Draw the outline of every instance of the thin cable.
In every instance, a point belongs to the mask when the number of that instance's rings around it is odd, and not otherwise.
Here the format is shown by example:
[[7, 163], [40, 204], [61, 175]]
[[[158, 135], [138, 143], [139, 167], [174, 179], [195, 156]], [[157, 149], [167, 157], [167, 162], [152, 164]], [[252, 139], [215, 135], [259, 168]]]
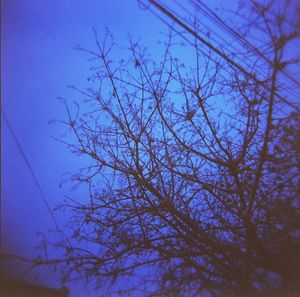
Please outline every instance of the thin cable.
[[[165, 20], [159, 15], [155, 12], [153, 10], [149, 9], [149, 11], [159, 19], [165, 24], [169, 27], [180, 36], [186, 41], [190, 44], [193, 45], [193, 43], [179, 31], [175, 29], [172, 25]], [[219, 63], [215, 59], [201, 49], [199, 48], [196, 50], [201, 53], [207, 57], [207, 58], [211, 59], [214, 63]], [[228, 70], [221, 65], [220, 66], [226, 73], [231, 74]], [[222, 75], [220, 76], [223, 78], [225, 78]]]
[[[163, 18], [158, 14], [150, 8], [149, 7], [149, 11], [155, 16], [159, 19], [165, 24], [177, 33], [178, 35], [179, 36], [193, 46], [194, 45], [192, 41], [185, 36], [184, 37], [183, 33], [178, 30], [174, 28], [174, 26], [169, 23]], [[201, 53], [215, 63], [219, 63], [219, 62], [215, 60], [216, 59], [201, 49], [197, 47], [197, 51]], [[225, 67], [221, 64], [219, 64], [221, 69], [225, 72], [231, 75], [230, 71]], [[219, 74], [220, 77], [224, 79], [226, 79], [223, 74]], [[285, 113], [285, 111], [281, 110], [281, 112]]]
[[[221, 48], [226, 44], [226, 49], [230, 48], [235, 51], [229, 50], [229, 54], [233, 55], [235, 53], [239, 51], [233, 44], [233, 43], [226, 40], [221, 36], [202, 22], [201, 24], [213, 33], [212, 35], [219, 37], [222, 41], [222, 43], [211, 37], [209, 38], [214, 42], [215, 46], [217, 43], [217, 48]], [[237, 40], [242, 42], [243, 46], [250, 52], [254, 52], [263, 58], [267, 62], [272, 65], [272, 62], [268, 59], [256, 48], [250, 44], [245, 40]], [[224, 32], [228, 34], [228, 30], [224, 30], [224, 26], [227, 25], [224, 21], [223, 30], [221, 27], [213, 18], [193, 1], [192, 1], [198, 11], [202, 13], [204, 17], [208, 18]], [[282, 82], [278, 82], [278, 86], [287, 93], [288, 93], [293, 97], [295, 97], [295, 93], [290, 90], [292, 89], [288, 87]], [[166, 8], [175, 15], [179, 19], [193, 27], [193, 25], [190, 20], [185, 20], [184, 18], [169, 7]], [[251, 68], [252, 66], [247, 63], [247, 59], [243, 59], [236, 56], [235, 61], [239, 60], [239, 63], [245, 64], [246, 67]], [[188, 10], [175, 0], [174, 2], [190, 16], [193, 15]], [[258, 74], [262, 77], [266, 76], [264, 72], [260, 68], [255, 70], [257, 74]], [[300, 85], [300, 83], [290, 77], [288, 73], [284, 72], [286, 77], [288, 77], [296, 84]], [[228, 26], [229, 28], [239, 36], [240, 35]], [[235, 36], [233, 38], [237, 39], [241, 39]], [[223, 51], [224, 55], [226, 53]]]
[[30, 173], [33, 179], [43, 201], [48, 211], [57, 230], [60, 234], [65, 244], [67, 245], [67, 241], [70, 244], [68, 240], [66, 235], [64, 233], [60, 228], [58, 223], [50, 206], [39, 182], [28, 159], [12, 127], [3, 109], [4, 108], [1, 108], [1, 112], [10, 132], [12, 135], [14, 140], [17, 145], [18, 149], [21, 154]]
[[[183, 33], [176, 29], [173, 25], [169, 23], [157, 13], [150, 7], [149, 6], [149, 11], [155, 16], [159, 19], [170, 28], [186, 41], [191, 45], [193, 46], [194, 45], [192, 41], [185, 36], [184, 37]], [[214, 59], [211, 55], [205, 52], [202, 49], [198, 48], [197, 47], [197, 51], [200, 53], [201, 53], [215, 63], [220, 63]], [[233, 73], [230, 73], [228, 69], [221, 64], [219, 64], [221, 69], [225, 72], [231, 75]], [[226, 79], [223, 75], [219, 73], [219, 76], [224, 79]], [[286, 115], [287, 115], [285, 110], [281, 110], [282, 113]]]
[[[230, 48], [232, 49], [227, 52], [232, 55], [235, 53], [239, 52], [240, 50], [238, 49], [231, 43], [223, 37], [218, 33], [210, 28], [203, 22], [202, 21], [201, 26], [205, 27], [209, 32], [214, 34], [210, 34], [210, 40], [214, 42], [214, 44], [218, 46], [217, 47], [221, 49], [222, 47], [226, 46], [226, 49]], [[180, 15], [181, 14], [175, 12], [174, 10], [169, 7], [167, 7], [168, 10], [174, 14], [177, 18], [183, 20], [181, 21], [185, 22], [192, 27], [195, 25], [189, 20], [184, 18]], [[247, 64], [247, 58], [246, 60], [236, 56], [234, 60], [238, 60], [243, 63], [249, 68], [253, 67], [249, 64]], [[175, 0], [174, 2], [190, 16], [192, 16], [192, 13], [190, 12], [183, 6]], [[259, 69], [259, 74], [264, 78], [265, 74], [261, 72], [261, 69]], [[211, 36], [215, 36], [222, 40], [222, 42], [219, 41]], [[208, 17], [207, 16], [203, 12], [204, 17]], [[225, 55], [226, 53], [222, 50]]]
[[[155, 1], [153, 0], [149, 0], [150, 2], [164, 14], [166, 15], [188, 32], [203, 43], [206, 46], [212, 50], [218, 55], [230, 64], [236, 68], [249, 78], [253, 79], [255, 82], [262, 86], [267, 90], [270, 91], [270, 87], [266, 86], [264, 82], [259, 80], [255, 75], [251, 73], [246, 70], [240, 65], [223, 53], [209, 42], [200, 36], [193, 30], [188, 26], [180, 20], [164, 7]], [[296, 105], [293, 103], [288, 101], [288, 100], [277, 93], [275, 93], [279, 99], [280, 99], [288, 105], [296, 110], [300, 112], [300, 108]]]
[[[221, 49], [225, 44], [227, 49], [231, 47], [234, 51], [233, 52], [229, 50], [229, 54], [234, 55], [232, 54], [239, 51], [234, 47], [232, 43], [230, 43], [213, 30], [207, 26], [202, 22], [202, 26], [206, 27], [211, 32], [216, 36], [223, 41], [222, 43], [218, 41], [214, 38], [210, 37], [210, 41], [213, 41], [216, 48], [220, 48]], [[169, 11], [175, 16], [192, 27], [193, 27], [194, 24], [190, 21], [188, 19], [184, 19], [181, 15], [169, 7], [165, 6], [168, 11]], [[286, 93], [288, 93], [293, 97], [295, 97], [295, 93], [291, 91], [291, 88], [289, 88], [281, 82], [278, 82], [278, 86]], [[228, 33], [217, 24], [216, 23], [204, 10], [197, 6], [197, 8], [201, 13], [202, 11], [203, 16], [207, 18], [208, 16], [214, 23], [214, 24], [218, 26], [223, 32]], [[239, 65], [244, 64], [243, 66], [245, 67], [251, 68], [252, 66], [248, 64], [247, 65], [247, 60], [240, 58], [236, 56], [234, 60], [239, 62]], [[253, 48], [258, 51], [259, 55], [264, 58], [264, 60], [271, 64], [273, 63], [265, 57], [264, 56], [260, 51], [254, 47], [250, 48], [243, 44], [243, 46], [246, 46], [248, 50], [253, 52]], [[174, 2], [190, 16], [192, 15], [188, 10], [175, 0]], [[264, 72], [259, 68], [255, 70], [256, 74], [258, 74], [262, 77], [266, 76]], [[222, 49], [222, 52], [225, 56], [226, 54]], [[198, 4], [194, 3], [192, 3], [196, 6]], [[292, 82], [297, 82], [296, 80]], [[237, 39], [237, 37], [233, 38]]]
[[[238, 32], [236, 31], [226, 23], [212, 10], [200, 0], [195, 0], [199, 3], [197, 5], [194, 0], [190, 0], [194, 5], [196, 8], [200, 10], [207, 16], [216, 24], [220, 27], [221, 27], [229, 34], [239, 41], [250, 50], [255, 53], [261, 57], [268, 63], [272, 66], [272, 62], [262, 53]], [[282, 70], [283, 74], [287, 77], [297, 85], [300, 86], [300, 82], [293, 78], [286, 70]], [[199, 7], [202, 5], [203, 8]]]

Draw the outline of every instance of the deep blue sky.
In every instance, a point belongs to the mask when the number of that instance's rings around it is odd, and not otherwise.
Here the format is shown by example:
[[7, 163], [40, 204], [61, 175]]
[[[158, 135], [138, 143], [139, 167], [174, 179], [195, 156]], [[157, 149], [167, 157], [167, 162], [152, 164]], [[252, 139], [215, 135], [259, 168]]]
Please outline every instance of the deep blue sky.
[[[59, 136], [64, 130], [62, 126], [48, 123], [53, 118], [64, 118], [64, 107], [57, 101], [58, 96], [73, 96], [66, 86], [71, 84], [80, 85], [85, 82], [88, 75], [87, 57], [72, 49], [78, 43], [87, 47], [94, 47], [93, 27], [98, 29], [100, 37], [107, 25], [120, 44], [125, 43], [128, 31], [137, 36], [143, 36], [147, 28], [155, 28], [155, 30], [147, 30], [147, 42], [155, 41], [162, 27], [161, 23], [148, 12], [140, 10], [135, 0], [112, 1], [70, 0], [3, 0], [2, 8], [2, 106], [52, 208], [62, 200], [68, 189], [58, 187], [64, 173], [79, 167], [78, 161], [64, 146], [53, 140], [50, 136]], [[12, 136], [7, 128], [6, 122], [2, 123], [2, 251], [26, 257], [35, 256], [35, 247], [38, 241], [36, 231], [44, 232], [54, 227], [48, 211]]]
[[[64, 172], [73, 171], [81, 165], [80, 161], [61, 144], [52, 139], [51, 136], [59, 136], [64, 130], [62, 126], [48, 123], [53, 118], [64, 118], [65, 112], [63, 106], [58, 102], [57, 97], [71, 97], [73, 93], [65, 86], [72, 84], [80, 86], [85, 83], [88, 75], [87, 57], [72, 49], [78, 43], [88, 48], [94, 46], [93, 26], [98, 30], [100, 39], [107, 25], [118, 43], [125, 46], [128, 33], [136, 37], [142, 37], [143, 42], [151, 49], [155, 49], [155, 43], [160, 37], [160, 31], [166, 32], [166, 26], [150, 13], [139, 8], [135, 0], [1, 0], [2, 24], [1, 40], [2, 44], [2, 106], [52, 208], [60, 202], [68, 191], [68, 187], [59, 188]], [[34, 257], [37, 240], [36, 231], [46, 232], [54, 227], [47, 209], [39, 193], [32, 177], [5, 122], [2, 122], [2, 187], [1, 191], [2, 203], [2, 252], [15, 254], [26, 257]], [[56, 282], [48, 275], [41, 278], [41, 283], [57, 286]], [[64, 218], [58, 217], [60, 224]], [[214, 5], [219, 1], [213, 1]]]

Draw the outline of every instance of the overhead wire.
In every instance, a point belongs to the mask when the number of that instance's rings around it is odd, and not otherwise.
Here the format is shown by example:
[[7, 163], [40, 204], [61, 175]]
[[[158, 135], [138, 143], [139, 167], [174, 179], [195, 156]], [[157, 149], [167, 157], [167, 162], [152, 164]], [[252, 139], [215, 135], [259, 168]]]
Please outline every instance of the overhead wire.
[[[203, 15], [208, 18], [225, 33], [232, 37], [251, 52], [254, 53], [260, 57], [271, 66], [273, 65], [273, 62], [264, 54], [260, 51], [260, 49], [254, 46], [243, 36], [237, 31], [231, 27], [223, 20], [211, 9], [200, 0], [189, 0], [194, 5], [197, 10], [201, 11]], [[287, 87], [286, 83], [291, 84], [291, 83], [300, 88], [300, 81], [291, 76], [286, 70], [287, 69], [282, 69], [280, 75], [281, 73], [281, 79], [285, 80], [285, 82], [281, 81], [277, 83], [283, 92], [284, 91], [294, 97], [295, 97], [295, 90], [293, 93], [294, 88], [291, 86]], [[227, 46], [231, 44], [227, 42]]]
[[[258, 48], [254, 46], [243, 36], [238, 32], [231, 27], [223, 20], [210, 8], [200, 0], [188, 0], [193, 4], [194, 4], [196, 8], [200, 10], [217, 25], [222, 28], [223, 28], [223, 31], [234, 37], [236, 39], [248, 49], [258, 55], [271, 65], [272, 65], [272, 61], [265, 56]], [[297, 85], [300, 86], [300, 82], [290, 75], [287, 71], [283, 69], [282, 71], [285, 76], [287, 77]]]
[[21, 145], [8, 118], [5, 113], [2, 107], [1, 106], [1, 111], [3, 118], [6, 123], [9, 130], [13, 138], [22, 157], [25, 162], [27, 168], [28, 168], [29, 172], [32, 177], [35, 184], [37, 188], [41, 198], [47, 209], [53, 222], [63, 241], [67, 246], [70, 246], [70, 243], [67, 237], [60, 227], [56, 219], [47, 199], [45, 194], [39, 181]]
[[[226, 45], [226, 49], [231, 48], [235, 51], [228, 53], [232, 55], [237, 52], [241, 52], [234, 45], [227, 40], [226, 40], [217, 33], [202, 22], [201, 25], [207, 28], [211, 34], [210, 35], [209, 40], [214, 42], [214, 45], [221, 49]], [[184, 19], [183, 16], [178, 13], [177, 13], [172, 9], [168, 6], [167, 9], [184, 22], [186, 22], [191, 26], [193, 27], [193, 24], [188, 19]], [[278, 85], [281, 89], [283, 91], [290, 94], [293, 98], [295, 95], [291, 90], [291, 88], [289, 88], [281, 82], [279, 82]], [[251, 68], [252, 66], [247, 63], [247, 59], [243, 59], [237, 56], [235, 56], [235, 61], [239, 60], [238, 61], [243, 64], [247, 67]], [[189, 14], [190, 17], [191, 13], [177, 1], [175, 0], [174, 3], [175, 3], [182, 9]], [[255, 72], [263, 77], [266, 77], [266, 74], [261, 71], [263, 70], [259, 68], [257, 69], [256, 67]], [[220, 37], [218, 38], [222, 40], [222, 42], [217, 41], [216, 39], [211, 36], [215, 36]], [[203, 15], [207, 16], [204, 11]], [[223, 50], [221, 51], [225, 54], [226, 54]], [[252, 50], [250, 49], [248, 48], [248, 50]]]
[[[194, 45], [189, 38], [188, 38], [180, 31], [176, 29], [175, 28], [173, 24], [171, 24], [167, 21], [161, 16], [152, 9], [151, 8], [149, 5], [147, 9], [155, 16], [159, 19], [170, 28], [175, 32], [184, 40], [193, 46]], [[230, 75], [232, 75], [229, 70], [222, 65], [214, 58], [208, 53], [199, 48], [197, 48], [197, 51], [201, 53], [215, 63], [218, 63], [224, 72], [225, 72]], [[226, 79], [224, 75], [220, 74], [219, 75], [221, 78]], [[285, 110], [281, 110], [282, 113], [287, 115]], [[294, 107], [294, 108], [296, 107], [292, 106], [290, 107]], [[286, 103], [289, 104], [289, 102]]]
[[[226, 44], [226, 49], [230, 48], [234, 51], [233, 52], [229, 51], [228, 50], [229, 54], [233, 55], [233, 53], [241, 52], [240, 51], [240, 49], [238, 49], [231, 43], [220, 35], [220, 34], [213, 30], [209, 27], [203, 22], [200, 24], [207, 29], [209, 33], [213, 33], [209, 35], [209, 40], [214, 42], [214, 43], [218, 48], [222, 49], [223, 53], [226, 54], [223, 49], [223, 48]], [[193, 26], [193, 22], [188, 19], [186, 19], [181, 15], [174, 10], [169, 7], [168, 8], [169, 12], [170, 11], [180, 19], [184, 22], [186, 22], [191, 26]], [[239, 57], [235, 55], [235, 60], [237, 60], [240, 62], [244, 63], [247, 67], [251, 68], [253, 66], [249, 64], [248, 63], [246, 58], [246, 60]], [[177, 1], [175, 0], [174, 3], [175, 3], [182, 9], [189, 14], [190, 17], [191, 13], [183, 6]], [[261, 74], [261, 76], [265, 76], [265, 74], [261, 72], [261, 69], [259, 69], [259, 74]], [[215, 36], [222, 40], [222, 42], [218, 41], [216, 38], [212, 37]]]
[[[210, 28], [203, 22], [202, 21], [201, 25], [207, 28], [212, 34], [211, 34], [209, 39], [214, 42], [214, 44], [221, 48], [225, 45], [226, 45], [226, 49], [230, 48], [234, 50], [233, 52], [228, 51], [232, 55], [237, 52], [241, 52], [232, 43], [225, 39], [219, 34], [215, 31]], [[278, 86], [287, 93], [288, 93], [292, 96], [296, 96], [295, 95], [291, 90], [292, 89], [288, 87], [281, 82], [280, 83], [279, 81]], [[193, 26], [193, 24], [188, 19], [184, 19], [181, 15], [177, 13], [169, 7], [167, 9], [173, 13], [177, 17], [183, 21], [187, 22], [189, 25]], [[263, 55], [258, 49], [254, 47], [251, 44], [251, 49], [248, 45], [247, 50], [254, 52], [253, 51], [252, 47], [253, 48], [258, 52], [260, 56], [264, 58], [264, 60], [271, 64], [273, 63]], [[244, 59], [240, 58], [236, 55], [234, 58], [251, 69], [252, 65], [249, 65], [247, 62], [248, 59]], [[173, 2], [177, 4], [177, 5], [191, 16], [192, 14], [183, 6], [177, 1], [176, 0]], [[259, 68], [257, 69], [256, 67], [256, 74], [258, 74], [262, 76], [262, 77], [266, 77], [266, 74], [261, 71], [263, 70]], [[205, 17], [209, 17], [208, 16], [199, 6], [199, 9]], [[217, 41], [216, 39], [211, 36], [217, 36], [218, 38], [222, 40], [222, 42]], [[194, 4], [194, 1], [190, 1], [193, 2]], [[225, 21], [224, 24], [226, 25]], [[222, 53], [226, 54], [225, 52]]]
[[[181, 27], [200, 41], [206, 46], [227, 62], [246, 76], [251, 79], [255, 82], [260, 85], [267, 90], [270, 91], [270, 88], [266, 85], [264, 81], [260, 81], [253, 73], [251, 73], [245, 69], [240, 65], [218, 49], [208, 41], [202, 37], [198, 34], [186, 24], [179, 19], [169, 11], [164, 6], [160, 5], [157, 1], [153, 0], [148, 0], [152, 4], [161, 12], [176, 23]], [[294, 109], [300, 112], [300, 108], [296, 104], [289, 101], [285, 98], [276, 92], [276, 96], [282, 101]]]
[[[193, 45], [190, 39], [183, 35], [183, 33], [178, 30], [164, 19], [158, 14], [149, 7], [148, 10], [165, 24], [175, 32], [183, 39], [187, 42]], [[210, 55], [201, 49], [199, 48], [196, 50], [212, 60], [214, 63], [218, 63], [220, 61], [218, 61], [214, 58], [210, 56], [208, 56]], [[229, 70], [228, 70], [224, 68], [222, 69], [229, 74], [230, 74]], [[223, 77], [222, 74], [221, 76]]]
[[[170, 28], [175, 32], [184, 40], [189, 43], [189, 44], [194, 45], [189, 38], [186, 37], [183, 33], [176, 29], [175, 29], [173, 25], [169, 23], [163, 18], [153, 10], [152, 11], [151, 7], [146, 8], [155, 16], [159, 19]], [[219, 64], [223, 71], [230, 75], [232, 74], [228, 69], [223, 67], [219, 62], [208, 53], [199, 48], [197, 48], [197, 52], [199, 52], [201, 53], [212, 61], [217, 64], [217, 63]], [[220, 77], [224, 79], [226, 79], [224, 75], [223, 74], [219, 74]], [[286, 110], [281, 110], [282, 113], [286, 115]]]

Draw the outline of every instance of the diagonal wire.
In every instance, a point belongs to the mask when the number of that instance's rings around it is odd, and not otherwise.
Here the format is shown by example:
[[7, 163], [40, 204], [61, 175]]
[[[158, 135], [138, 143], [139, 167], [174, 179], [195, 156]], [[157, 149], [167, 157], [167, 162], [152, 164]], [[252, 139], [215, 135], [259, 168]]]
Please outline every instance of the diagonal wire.
[[[218, 17], [220, 21], [216, 22], [214, 18], [210, 14], [205, 11], [197, 4], [192, 1], [196, 9], [203, 14], [203, 16], [209, 19], [223, 31], [221, 32], [233, 35], [232, 32], [229, 33], [225, 26], [226, 25], [229, 29], [239, 36], [242, 36], [230, 27], [223, 21]], [[230, 42], [223, 37], [218, 33], [213, 30], [203, 23], [202, 22], [202, 26], [206, 27], [215, 36], [222, 40], [222, 43], [218, 41], [212, 37], [210, 37], [210, 40], [213, 41], [217, 48], [221, 48], [225, 44], [227, 49], [230, 48], [237, 52], [237, 48]], [[241, 37], [234, 36], [234, 38], [240, 42], [248, 51], [254, 52], [265, 60], [267, 63], [272, 65], [272, 62], [268, 58], [263, 55], [261, 51], [252, 45], [246, 40], [241, 40]], [[293, 97], [295, 97], [295, 93], [283, 83], [279, 82], [278, 84], [284, 91], [288, 93]], [[188, 23], [189, 25], [193, 26], [190, 21], [186, 20], [181, 16], [169, 7], [167, 9], [184, 22]], [[300, 84], [297, 80], [292, 78], [285, 70], [281, 70], [284, 76], [289, 78], [294, 83], [300, 86]], [[253, 67], [248, 64], [247, 60], [240, 58], [236, 56], [235, 61], [239, 60], [239, 63], [245, 64], [244, 67], [246, 66], [249, 68]], [[183, 6], [176, 0], [174, 2], [190, 16], [191, 14], [188, 9]], [[254, 70], [263, 77], [267, 75], [260, 69]], [[220, 24], [221, 20], [225, 25]], [[228, 52], [231, 53], [233, 52]]]
[[66, 245], [70, 245], [70, 243], [67, 237], [60, 227], [48, 202], [43, 190], [31, 165], [19, 141], [4, 111], [2, 106], [1, 111], [2, 115], [17, 146], [19, 151], [21, 154], [30, 173], [38, 190], [43, 201], [47, 209], [56, 228], [62, 238], [62, 239]]
[[[244, 68], [214, 46], [208, 41], [206, 40], [198, 34], [187, 25], [179, 19], [167, 9], [154, 0], [149, 0], [150, 4], [151, 3], [166, 16], [171, 19], [181, 27], [196, 38], [222, 58], [234, 67], [240, 71], [249, 78], [250, 78], [260, 85], [264, 87], [266, 90], [270, 91], [270, 87], [266, 86], [264, 82], [259, 80], [256, 76], [245, 69]], [[276, 93], [277, 97], [291, 107], [296, 110], [300, 112], [300, 109], [296, 104], [289, 101], [278, 93]]]
[[[157, 13], [150, 7], [146, 8], [155, 16], [159, 19], [166, 25], [170, 28], [175, 32], [183, 39], [190, 44], [193, 45], [193, 44], [190, 39], [185, 36], [184, 34], [177, 29], [176, 29], [174, 25], [169, 23], [167, 20]], [[216, 59], [203, 50], [199, 48], [196, 50], [201, 53], [215, 63], [220, 63]], [[227, 68], [221, 65], [220, 65], [223, 71], [230, 75], [232, 75], [231, 74]], [[219, 74], [221, 77], [225, 79], [224, 75], [220, 74]], [[282, 110], [283, 113], [286, 113], [284, 112], [286, 111]], [[288, 100], [287, 103], [289, 104]], [[293, 105], [292, 107], [294, 107]]]
[[[254, 46], [238, 32], [231, 27], [226, 23], [211, 9], [200, 0], [196, 0], [196, 2], [192, 0], [191, 1], [197, 9], [201, 10], [203, 14], [204, 14], [214, 22], [220, 28], [235, 38], [247, 48], [253, 52], [254, 52], [266, 61], [267, 63], [272, 64], [272, 62], [258, 49]], [[293, 77], [285, 70], [283, 70], [284, 75], [287, 77], [297, 85], [300, 86], [300, 82], [298, 81]]]

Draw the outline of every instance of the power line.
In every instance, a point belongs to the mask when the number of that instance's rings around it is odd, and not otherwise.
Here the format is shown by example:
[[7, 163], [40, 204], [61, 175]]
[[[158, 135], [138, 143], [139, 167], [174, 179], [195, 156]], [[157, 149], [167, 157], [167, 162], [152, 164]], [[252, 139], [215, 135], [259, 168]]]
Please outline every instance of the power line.
[[61, 230], [52, 210], [49, 204], [42, 188], [37, 178], [36, 174], [35, 174], [31, 165], [13, 129], [3, 109], [4, 108], [1, 108], [1, 112], [4, 119], [15, 142], [17, 146], [19, 151], [21, 154], [30, 173], [38, 190], [43, 201], [45, 205], [57, 230], [60, 234], [65, 244], [67, 245], [67, 241], [69, 244], [69, 242], [66, 236], [62, 230]]
[[[193, 1], [191, 0], [192, 4], [196, 7], [197, 11], [202, 12], [203, 16], [209, 19], [222, 30], [223, 33], [228, 33], [228, 32], [224, 26], [226, 26], [238, 35], [239, 37], [234, 36], [234, 38], [239, 40], [248, 51], [255, 52], [257, 54], [270, 64], [272, 65], [272, 62], [263, 55], [258, 49], [253, 46], [237, 32], [236, 32], [231, 28], [223, 21], [218, 17], [220, 21], [216, 23], [215, 19], [200, 7]], [[233, 44], [233, 43], [227, 40], [218, 33], [215, 32], [212, 28], [207, 26], [203, 21], [201, 25], [207, 28], [211, 34], [209, 38], [209, 39], [213, 41], [215, 45], [222, 47], [226, 44], [226, 49], [230, 48], [233, 49], [233, 53], [229, 51], [230, 55], [239, 51]], [[288, 93], [292, 96], [295, 96], [294, 92], [290, 91], [292, 90], [286, 86], [282, 82], [278, 82], [278, 86], [287, 93]], [[189, 25], [193, 26], [189, 20], [184, 18], [178, 13], [169, 7], [167, 9], [175, 15], [184, 22], [188, 23]], [[239, 63], [246, 64], [244, 66], [253, 67], [247, 63], [247, 59], [235, 56], [235, 61], [239, 60]], [[192, 14], [176, 0], [174, 2], [190, 16]], [[263, 77], [267, 75], [259, 68], [254, 70]], [[214, 38], [211, 35], [217, 36], [218, 38], [222, 40], [222, 43], [218, 41]], [[292, 78], [291, 80], [296, 83], [300, 85], [300, 83]], [[220, 26], [220, 22], [224, 22], [223, 26]], [[286, 76], [290, 78], [289, 74], [285, 72], [287, 74]], [[233, 35], [229, 33], [231, 35]]]
[[[169, 23], [158, 14], [149, 7], [148, 6], [148, 10], [165, 24], [169, 27], [173, 29], [172, 30], [178, 34], [178, 36], [182, 36], [180, 37], [192, 45], [194, 45], [191, 41], [190, 39], [189, 39], [181, 32], [175, 28], [174, 27], [174, 26]], [[207, 53], [202, 50], [203, 49], [197, 48], [197, 52], [200, 52], [212, 61], [217, 64], [217, 62], [220, 66], [221, 69], [228, 74], [230, 75], [233, 74], [229, 72], [229, 70], [220, 64], [219, 63], [219, 61], [218, 61]], [[220, 74], [219, 75], [220, 77], [224, 79], [225, 79], [224, 75]], [[287, 115], [285, 110], [281, 110], [282, 113]], [[136, 87], [138, 86], [133, 85]]]
[[[217, 26], [221, 27], [229, 34], [239, 41], [246, 47], [250, 50], [258, 55], [271, 65], [272, 65], [272, 63], [259, 49], [254, 46], [238, 32], [231, 27], [226, 23], [211, 9], [200, 0], [190, 0], [190, 2], [192, 2], [196, 8], [200, 10], [216, 24], [217, 24]], [[282, 71], [286, 77], [287, 77], [297, 85], [300, 86], [300, 82], [298, 81], [289, 74], [286, 70], [282, 70]], [[203, 8], [200, 7], [202, 6]]]
[[[201, 28], [206, 27], [209, 32], [214, 34], [209, 34], [209, 39], [211, 40], [220, 47], [226, 45], [226, 48], [231, 48], [234, 52], [235, 53], [239, 51], [234, 45], [234, 44], [230, 42], [223, 37], [218, 33], [208, 26], [203, 22], [201, 22]], [[184, 19], [179, 13], [177, 13], [169, 7], [168, 8], [169, 12], [170, 11], [180, 19], [186, 22], [190, 25], [193, 26], [189, 20], [188, 19]], [[182, 5], [176, 0], [173, 1], [177, 4], [177, 5], [191, 16], [192, 14], [193, 13], [189, 12], [187, 8]], [[249, 66], [251, 65], [247, 64], [247, 60], [237, 57], [235, 57], [236, 61], [238, 59], [239, 61], [244, 63], [247, 67], [251, 67]], [[209, 17], [200, 7], [198, 8], [197, 6], [197, 11], [201, 11], [202, 13], [205, 17]], [[220, 40], [221, 38], [222, 42], [217, 41], [216, 39], [211, 36], [217, 36]], [[233, 53], [229, 51], [230, 55], [231, 54]], [[192, 3], [195, 5], [197, 4]], [[211, 20], [211, 21], [215, 22], [212, 20]]]
[[[266, 85], [264, 81], [261, 81], [253, 74], [244, 69], [241, 65], [237, 63], [219, 50], [208, 41], [203, 38], [187, 25], [179, 19], [167, 9], [154, 0], [149, 0], [149, 2], [155, 6], [160, 11], [167, 16], [193, 36], [200, 41], [206, 46], [216, 53], [219, 56], [236, 68], [249, 78], [253, 79], [256, 83], [262, 86], [269, 91], [271, 91], [269, 87]], [[276, 93], [275, 93], [279, 99], [280, 99], [287, 104], [296, 110], [300, 112], [300, 108], [280, 95]]]
[[[183, 33], [178, 30], [160, 15], [151, 9], [151, 7], [148, 7], [149, 11], [159, 19], [165, 24], [169, 27], [180, 36], [180, 37], [193, 46], [194, 45], [191, 41], [191, 40], [186, 37]], [[218, 63], [224, 72], [225, 72], [230, 75], [232, 74], [228, 69], [220, 64], [219, 63], [215, 58], [201, 49], [199, 48], [197, 48], [197, 52], [199, 52], [206, 56], [208, 58], [215, 63]], [[224, 75], [220, 74], [218, 75], [224, 79], [225, 79]], [[282, 109], [281, 112], [285, 113], [284, 109], [283, 111]]]

